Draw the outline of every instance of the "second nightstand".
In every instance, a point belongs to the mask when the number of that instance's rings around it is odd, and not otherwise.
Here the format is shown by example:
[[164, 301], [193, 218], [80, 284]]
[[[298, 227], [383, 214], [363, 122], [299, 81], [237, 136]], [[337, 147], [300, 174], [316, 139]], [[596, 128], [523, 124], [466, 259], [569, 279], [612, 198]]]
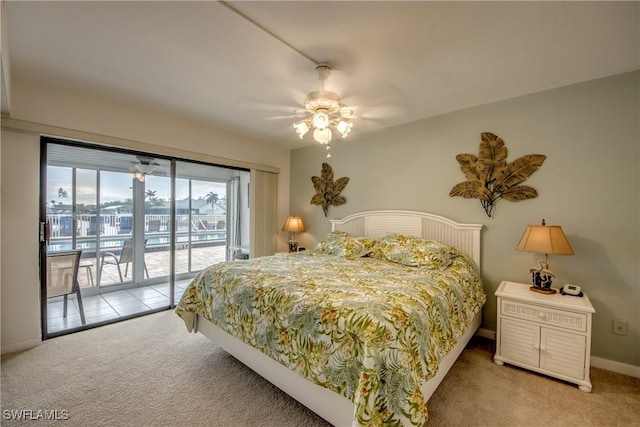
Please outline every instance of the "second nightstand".
[[587, 295], [580, 297], [567, 296], [558, 294], [546, 295], [531, 292], [527, 284], [503, 281], [495, 293], [497, 297], [497, 326], [495, 364], [508, 363], [577, 384], [582, 391], [590, 392], [592, 387], [589, 376], [590, 364], [591, 332], [592, 315], [595, 311]]

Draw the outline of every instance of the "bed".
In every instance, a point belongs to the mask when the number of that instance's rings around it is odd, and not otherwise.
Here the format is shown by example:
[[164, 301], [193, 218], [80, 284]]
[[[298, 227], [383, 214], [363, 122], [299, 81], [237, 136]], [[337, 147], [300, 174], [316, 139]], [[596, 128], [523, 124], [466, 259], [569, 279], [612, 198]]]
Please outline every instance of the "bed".
[[202, 272], [191, 282], [176, 309], [190, 331], [200, 332], [256, 372], [335, 426], [366, 425], [423, 425], [428, 416], [426, 403], [480, 325], [485, 295], [480, 278], [480, 225], [458, 223], [443, 217], [423, 212], [383, 210], [357, 213], [340, 220], [331, 220], [332, 232], [322, 239], [316, 250], [218, 264]]

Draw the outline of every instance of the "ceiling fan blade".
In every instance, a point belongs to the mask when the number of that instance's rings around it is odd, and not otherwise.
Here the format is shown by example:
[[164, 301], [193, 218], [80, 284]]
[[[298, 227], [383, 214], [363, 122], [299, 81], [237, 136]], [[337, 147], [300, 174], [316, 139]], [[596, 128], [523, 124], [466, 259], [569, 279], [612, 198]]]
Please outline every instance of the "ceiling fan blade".
[[354, 116], [359, 117], [373, 119], [395, 119], [404, 115], [408, 112], [408, 107], [404, 94], [394, 86], [389, 84], [378, 83], [370, 87], [352, 87], [343, 99], [343, 103], [354, 110]]
[[302, 112], [298, 113], [294, 112], [293, 113], [267, 117], [265, 117], [265, 120], [285, 120], [298, 121], [306, 118], [307, 116], [306, 112]]

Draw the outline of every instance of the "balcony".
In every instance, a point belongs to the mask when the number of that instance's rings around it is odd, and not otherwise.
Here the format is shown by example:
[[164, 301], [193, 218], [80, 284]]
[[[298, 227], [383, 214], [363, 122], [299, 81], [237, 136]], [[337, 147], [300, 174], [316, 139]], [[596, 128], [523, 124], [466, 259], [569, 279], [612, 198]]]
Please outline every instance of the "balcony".
[[[164, 307], [169, 306], [169, 283], [144, 284], [117, 290], [101, 289], [97, 290], [92, 275], [95, 274], [93, 270], [89, 271], [90, 267], [85, 268], [81, 267], [78, 276], [81, 288], [85, 318], [87, 325], [116, 320], [122, 317], [129, 316]], [[77, 299], [69, 296], [67, 317], [63, 317], [63, 297], [50, 298], [47, 302], [47, 321], [49, 334], [55, 333], [82, 326]], [[225, 246], [212, 246], [199, 248], [192, 250], [193, 264], [201, 269], [226, 260]], [[145, 255], [150, 277], [160, 277], [168, 275], [168, 266], [165, 260], [166, 255], [161, 252], [152, 252]], [[174, 297], [177, 304], [191, 279], [176, 280]], [[103, 277], [103, 281], [119, 282], [118, 274], [105, 270]], [[186, 250], [176, 250], [176, 259], [183, 257]], [[95, 259], [83, 259], [91, 262], [95, 265]]]
[[[103, 258], [116, 259], [103, 256], [110, 251], [117, 259], [124, 249], [124, 241], [132, 242], [131, 230], [127, 216], [102, 215], [99, 234], [94, 216], [78, 216], [75, 222], [77, 228], [74, 236], [71, 232], [69, 216], [51, 214], [48, 218], [51, 228], [51, 236], [48, 252], [66, 251], [74, 247], [83, 250], [78, 273], [78, 280], [81, 290], [86, 326], [114, 321], [120, 318], [136, 315], [170, 305], [170, 238], [168, 216], [150, 215], [145, 216], [145, 245], [137, 252], [144, 255], [144, 270], [138, 265], [137, 281], [133, 279], [133, 263], [120, 264], [120, 274], [115, 264], [103, 264]], [[193, 276], [205, 268], [231, 258], [241, 247], [231, 251], [226, 242], [226, 232], [223, 219], [206, 216], [199, 218], [192, 215], [192, 221], [184, 223], [178, 217], [176, 234], [175, 257], [176, 282], [174, 298], [176, 304]], [[67, 330], [83, 327], [78, 302], [74, 295], [69, 295], [65, 318], [63, 297], [48, 298], [47, 303], [47, 330], [49, 335], [63, 333]]]

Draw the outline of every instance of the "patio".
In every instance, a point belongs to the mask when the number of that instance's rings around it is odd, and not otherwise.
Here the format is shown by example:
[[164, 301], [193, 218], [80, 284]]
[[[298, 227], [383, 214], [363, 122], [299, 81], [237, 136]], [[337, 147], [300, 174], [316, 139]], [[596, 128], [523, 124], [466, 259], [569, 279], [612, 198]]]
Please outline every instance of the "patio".
[[[170, 302], [170, 294], [169, 283], [159, 283], [157, 281], [168, 280], [169, 270], [169, 251], [145, 252], [145, 261], [150, 279], [148, 285], [142, 284], [138, 286], [119, 290], [109, 289], [110, 285], [121, 284], [116, 266], [112, 265], [105, 266], [102, 275], [100, 288], [96, 286], [99, 261], [94, 258], [82, 258], [78, 278], [81, 287], [86, 326], [169, 306]], [[67, 317], [63, 317], [63, 296], [47, 300], [47, 317], [48, 333], [54, 333], [82, 326], [77, 300], [74, 296], [69, 296]], [[199, 271], [211, 265], [225, 261], [226, 246], [210, 246], [206, 247], [193, 248], [191, 252], [191, 270], [194, 275]], [[188, 273], [188, 250], [184, 247], [176, 251], [176, 273]], [[188, 285], [191, 279], [176, 281], [174, 296], [176, 304]], [[131, 281], [131, 265], [125, 281]], [[125, 266], [121, 265], [122, 274], [125, 275]]]
[[[223, 245], [217, 246], [195, 247], [191, 249], [191, 267], [189, 270], [189, 252], [186, 245], [176, 247], [175, 265], [177, 274], [199, 271], [213, 264], [225, 261], [225, 253], [226, 247]], [[145, 253], [145, 263], [150, 279], [168, 277], [170, 272], [170, 253], [167, 249], [158, 251], [149, 251]], [[83, 258], [81, 261], [81, 267], [78, 276], [81, 288], [86, 288], [94, 286], [97, 281], [96, 275], [100, 261], [95, 258]], [[101, 287], [121, 283], [116, 265], [105, 265], [102, 272], [100, 283]], [[127, 277], [123, 277], [125, 281], [130, 281], [132, 266], [129, 265]], [[82, 272], [82, 263], [93, 264], [89, 268]], [[125, 276], [126, 265], [121, 265], [122, 275]]]

